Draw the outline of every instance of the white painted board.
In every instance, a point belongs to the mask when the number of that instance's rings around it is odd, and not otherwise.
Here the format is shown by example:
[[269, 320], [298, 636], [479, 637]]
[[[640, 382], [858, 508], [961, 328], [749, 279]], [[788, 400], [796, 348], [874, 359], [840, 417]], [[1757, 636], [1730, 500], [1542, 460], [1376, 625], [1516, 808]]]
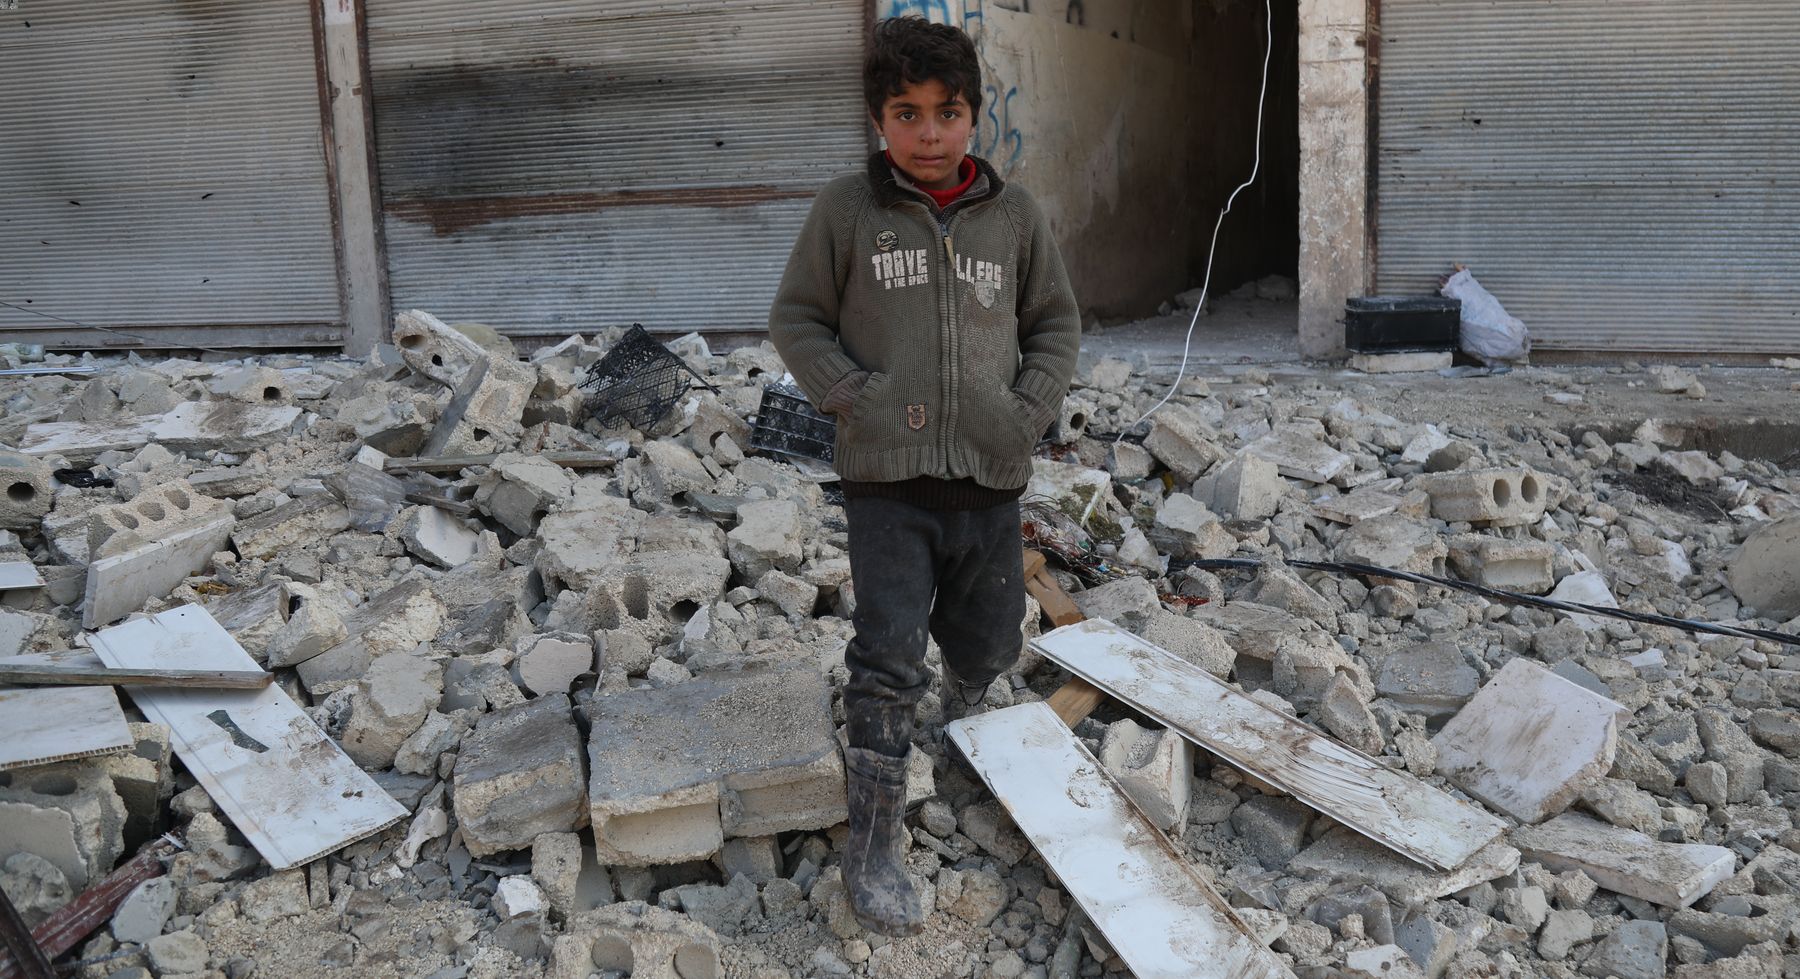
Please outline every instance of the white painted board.
[[64, 687], [0, 687], [0, 770], [4, 770], [122, 751], [136, 746], [115, 691], [111, 686], [72, 686]]
[[1046, 705], [1040, 701], [968, 717], [945, 726], [948, 736], [992, 790], [1076, 902], [1100, 930], [1137, 979], [1293, 979], [1293, 974], [1253, 936], [1248, 927], [1129, 799], [1122, 788]]
[[[131, 698], [151, 721], [169, 726], [174, 750], [224, 812], [275, 869], [296, 867], [389, 827], [408, 814], [366, 774], [275, 684], [259, 690], [202, 690], [132, 687]], [[121, 668], [252, 670], [261, 669], [239, 644], [199, 606], [188, 605], [151, 616], [140, 617], [93, 634], [92, 645], [106, 666]]]
[[0, 562], [0, 591], [43, 588], [44, 583], [36, 566], [29, 561]]
[[1506, 832], [1505, 822], [1314, 730], [1297, 719], [1260, 704], [1209, 673], [1103, 619], [1092, 619], [1054, 630], [1032, 641], [1032, 646], [1048, 658], [1228, 762], [1403, 855], [1431, 867], [1444, 870], [1455, 868]]

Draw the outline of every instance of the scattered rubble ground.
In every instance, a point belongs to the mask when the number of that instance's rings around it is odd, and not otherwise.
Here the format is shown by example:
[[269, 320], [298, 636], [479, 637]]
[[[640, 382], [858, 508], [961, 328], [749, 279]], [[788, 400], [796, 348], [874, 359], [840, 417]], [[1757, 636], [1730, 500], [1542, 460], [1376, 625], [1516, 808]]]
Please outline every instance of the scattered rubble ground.
[[[0, 887], [35, 925], [167, 829], [188, 847], [67, 956], [81, 977], [268, 976], [1086, 977], [1124, 975], [1124, 966], [975, 777], [930, 736], [938, 705], [927, 697], [913, 774], [912, 856], [932, 916], [922, 937], [890, 942], [858, 928], [841, 887], [843, 648], [854, 603], [843, 522], [824, 467], [747, 452], [761, 389], [784, 371], [767, 344], [714, 354], [697, 335], [669, 345], [718, 391], [694, 390], [647, 432], [585, 422], [578, 380], [620, 334], [575, 337], [521, 359], [493, 332], [403, 313], [392, 346], [363, 361], [275, 354], [235, 361], [48, 357], [95, 373], [0, 378], [3, 561], [30, 562], [43, 584], [4, 591], [0, 655], [70, 649], [129, 613], [201, 605], [411, 817], [302, 866], [274, 872], [170, 750], [170, 733], [124, 704], [134, 750], [0, 771]], [[1052, 522], [1052, 571], [1088, 617], [1104, 617], [1360, 750], [1507, 819], [1517, 870], [1435, 873], [1392, 854], [1111, 702], [1074, 731], [1299, 977], [1772, 977], [1800, 974], [1800, 646], [1498, 605], [1464, 592], [1290, 570], [1282, 558], [1359, 562], [1673, 616], [1797, 632], [1800, 474], [1764, 459], [1690, 450], [1692, 430], [1650, 417], [1582, 425], [1578, 400], [1544, 398], [1560, 419], [1488, 405], [1627, 382], [1674, 419], [1722, 396], [1707, 371], [1565, 368], [1479, 379], [1483, 411], [1406, 393], [1405, 382], [1294, 368], [1202, 368], [1135, 440], [1086, 437], [1125, 431], [1163, 392], [1121, 359], [1087, 363], [1035, 468], [1030, 498], [1088, 522], [1089, 541]], [[988, 706], [1047, 699], [1069, 676], [1031, 651]], [[1200, 571], [1193, 560], [1261, 558], [1259, 571]], [[1759, 386], [1785, 393], [1791, 373], [1764, 371]]]

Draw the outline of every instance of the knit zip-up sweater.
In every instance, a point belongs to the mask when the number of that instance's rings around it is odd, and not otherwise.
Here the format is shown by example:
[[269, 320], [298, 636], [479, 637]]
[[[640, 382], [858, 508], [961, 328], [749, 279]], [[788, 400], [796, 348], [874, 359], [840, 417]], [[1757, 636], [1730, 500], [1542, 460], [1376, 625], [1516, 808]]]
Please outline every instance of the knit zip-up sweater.
[[1006, 183], [982, 160], [971, 192], [940, 211], [898, 181], [882, 154], [873, 154], [864, 173], [837, 178], [818, 195], [793, 251], [770, 314], [770, 337], [808, 399], [818, 406], [837, 383], [861, 370], [869, 373], [851, 408], [838, 417], [834, 466], [847, 482], [895, 482], [923, 476], [946, 480], [972, 479], [982, 487], [1012, 491], [1029, 481], [1032, 449], [1056, 414], [1074, 369], [1079, 342], [1079, 313], [1047, 221], [1028, 193]]

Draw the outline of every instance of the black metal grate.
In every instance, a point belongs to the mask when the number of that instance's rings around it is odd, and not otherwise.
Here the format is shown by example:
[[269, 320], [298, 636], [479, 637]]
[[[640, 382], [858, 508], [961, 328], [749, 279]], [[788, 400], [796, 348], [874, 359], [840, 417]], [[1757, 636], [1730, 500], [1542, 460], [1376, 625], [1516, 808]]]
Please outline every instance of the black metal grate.
[[803, 457], [832, 465], [835, 434], [835, 421], [817, 412], [797, 389], [786, 385], [770, 384], [765, 387], [755, 423], [750, 436], [750, 446], [759, 450]]
[[640, 324], [636, 324], [588, 370], [580, 386], [586, 393], [584, 407], [587, 415], [610, 427], [622, 422], [636, 428], [647, 429], [665, 417], [690, 386], [690, 378], [702, 380], [678, 356], [648, 334]]

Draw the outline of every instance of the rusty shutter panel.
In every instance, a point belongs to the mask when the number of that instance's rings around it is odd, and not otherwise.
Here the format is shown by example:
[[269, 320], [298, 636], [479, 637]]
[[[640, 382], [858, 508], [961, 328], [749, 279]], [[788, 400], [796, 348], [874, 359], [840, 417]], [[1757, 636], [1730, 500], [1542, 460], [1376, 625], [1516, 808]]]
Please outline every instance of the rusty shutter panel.
[[[30, 0], [0, 14], [0, 279], [0, 299], [67, 319], [169, 341], [240, 346], [337, 345], [343, 332], [312, 20], [306, 3], [249, 3], [238, 0]], [[78, 346], [135, 346], [136, 342], [0, 307], [0, 339]]]
[[1800, 32], [1800, 5], [1790, 0], [1506, 0], [1382, 0], [1377, 221], [1378, 287], [1383, 293], [1431, 292], [1453, 262], [1465, 263], [1531, 330], [1540, 349], [1790, 354], [1800, 347], [1800, 66], [1792, 48]]
[[395, 306], [425, 308], [448, 320], [483, 322], [511, 335], [559, 336], [639, 321], [654, 330], [760, 331], [792, 242], [814, 194], [832, 177], [860, 165], [867, 148], [860, 84], [864, 1], [743, 3], [628, 0], [606, 3], [533, 0], [368, 0], [368, 39], [390, 280]]

